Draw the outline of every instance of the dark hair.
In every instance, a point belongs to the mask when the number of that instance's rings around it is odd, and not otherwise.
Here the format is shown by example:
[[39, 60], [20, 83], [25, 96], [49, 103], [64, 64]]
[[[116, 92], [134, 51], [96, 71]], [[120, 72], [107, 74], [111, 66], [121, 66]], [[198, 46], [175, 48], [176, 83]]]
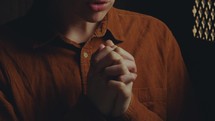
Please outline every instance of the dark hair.
[[44, 14], [46, 14], [46, 12], [51, 0], [33, 0], [33, 1], [32, 5], [30, 9], [27, 13], [27, 15], [31, 14], [36, 15], [40, 14], [40, 16]]

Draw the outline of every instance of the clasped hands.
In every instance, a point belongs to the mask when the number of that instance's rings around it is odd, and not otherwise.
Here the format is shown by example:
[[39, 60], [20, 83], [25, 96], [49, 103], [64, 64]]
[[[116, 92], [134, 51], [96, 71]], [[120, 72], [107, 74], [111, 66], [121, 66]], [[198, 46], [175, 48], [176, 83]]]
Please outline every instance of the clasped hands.
[[133, 81], [135, 80], [137, 76], [136, 72], [137, 72], [135, 61], [133, 56], [123, 49], [115, 45], [114, 44], [111, 40], [107, 40], [105, 45], [101, 44], [98, 49], [93, 55], [91, 59], [91, 64], [88, 75], [88, 90], [87, 95], [88, 97], [102, 114], [106, 116], [117, 117], [121, 115], [126, 112], [128, 108], [131, 101]]

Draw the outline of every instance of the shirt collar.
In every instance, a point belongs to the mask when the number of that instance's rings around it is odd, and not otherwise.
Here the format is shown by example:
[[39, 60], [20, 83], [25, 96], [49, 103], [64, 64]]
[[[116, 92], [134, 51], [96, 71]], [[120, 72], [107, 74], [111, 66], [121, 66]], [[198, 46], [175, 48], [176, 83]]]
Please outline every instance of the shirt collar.
[[[109, 31], [111, 38], [112, 38], [117, 42], [121, 42], [125, 40], [123, 35], [122, 32], [122, 28], [120, 22], [120, 20], [115, 8], [113, 6], [105, 17], [101, 22], [99, 26], [96, 30], [95, 33], [95, 37], [104, 37]], [[35, 48], [41, 47], [49, 43], [58, 37], [59, 38], [63, 39], [60, 35], [56, 30], [56, 29], [51, 26], [48, 24], [49, 26], [45, 28], [40, 27], [42, 28], [35, 27], [38, 28], [33, 31], [33, 36], [31, 33], [31, 35], [33, 39], [32, 43], [32, 47]], [[41, 24], [44, 25], [46, 24]]]
[[108, 17], [107, 24], [107, 28], [111, 33], [116, 40], [121, 41], [125, 41], [125, 37], [123, 35], [122, 26], [120, 22], [121, 21], [117, 13], [116, 8], [113, 7], [109, 12], [107, 15]]
[[96, 37], [101, 37], [105, 36], [105, 35], [107, 32], [108, 31], [112, 34], [113, 38], [118, 41], [123, 41], [125, 40], [122, 33], [122, 28], [120, 22], [119, 22], [120, 20], [116, 12], [116, 10], [113, 6], [108, 13], [103, 20], [102, 20], [100, 25], [95, 32]]

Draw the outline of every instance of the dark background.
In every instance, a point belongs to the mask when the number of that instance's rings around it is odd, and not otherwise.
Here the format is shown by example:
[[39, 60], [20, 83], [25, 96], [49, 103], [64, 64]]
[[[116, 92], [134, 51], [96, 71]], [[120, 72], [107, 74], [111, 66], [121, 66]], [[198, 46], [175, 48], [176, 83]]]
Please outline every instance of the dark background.
[[[168, 25], [168, 26], [172, 31], [177, 40], [182, 52], [184, 59], [189, 71], [191, 80], [196, 94], [198, 96], [197, 101], [199, 101], [199, 106], [201, 110], [201, 114], [203, 117], [202, 121], [215, 121], [213, 114], [215, 114], [215, 102], [214, 97], [215, 87], [213, 82], [215, 82], [215, 60], [213, 56], [215, 55], [215, 42], [211, 42], [204, 40], [197, 39], [192, 36], [192, 28], [194, 24], [194, 19], [192, 15], [192, 9], [194, 4], [194, 0], [116, 0], [115, 7], [146, 14], [153, 16], [161, 20]], [[16, 18], [24, 15], [27, 9], [29, 9], [32, 0], [0, 0], [0, 24], [3, 24]]]

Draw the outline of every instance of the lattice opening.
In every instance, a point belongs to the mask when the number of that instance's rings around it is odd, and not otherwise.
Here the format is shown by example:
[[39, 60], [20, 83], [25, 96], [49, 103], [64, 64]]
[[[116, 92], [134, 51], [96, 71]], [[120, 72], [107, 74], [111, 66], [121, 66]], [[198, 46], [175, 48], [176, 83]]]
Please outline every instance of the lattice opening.
[[199, 39], [211, 41], [215, 42], [215, 1], [213, 0], [195, 0], [195, 5], [193, 7], [193, 11], [192, 9], [193, 16], [195, 19], [195, 24], [194, 24], [192, 32], [194, 37]]

